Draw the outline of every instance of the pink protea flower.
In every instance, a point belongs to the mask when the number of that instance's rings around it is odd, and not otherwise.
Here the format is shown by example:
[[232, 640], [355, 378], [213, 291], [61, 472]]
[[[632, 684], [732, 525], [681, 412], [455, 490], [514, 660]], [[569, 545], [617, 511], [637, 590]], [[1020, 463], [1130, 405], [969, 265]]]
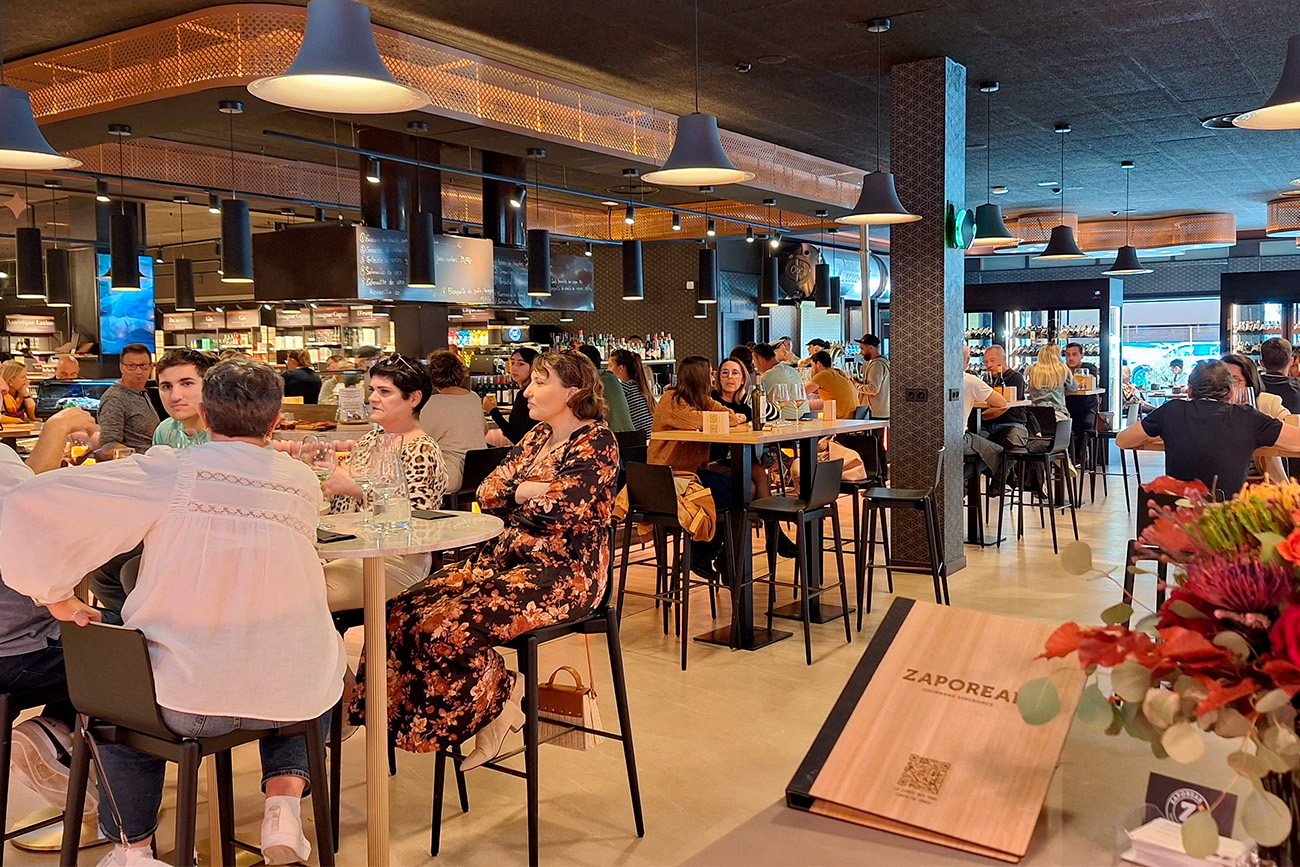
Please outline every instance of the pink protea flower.
[[1294, 579], [1294, 567], [1288, 563], [1266, 564], [1253, 557], [1240, 559], [1223, 556], [1197, 558], [1186, 565], [1187, 579], [1184, 586], [1187, 591], [1211, 603], [1216, 608], [1242, 615], [1272, 613], [1286, 600], [1291, 592]]

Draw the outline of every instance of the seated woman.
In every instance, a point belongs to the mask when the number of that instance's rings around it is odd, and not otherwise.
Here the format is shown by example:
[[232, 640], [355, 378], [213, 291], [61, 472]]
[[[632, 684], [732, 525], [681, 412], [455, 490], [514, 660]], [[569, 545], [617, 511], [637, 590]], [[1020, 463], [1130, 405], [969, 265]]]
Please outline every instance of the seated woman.
[[468, 369], [457, 353], [447, 350], [437, 350], [428, 356], [428, 371], [432, 387], [437, 391], [428, 400], [419, 415], [419, 422], [422, 429], [437, 442], [445, 459], [448, 493], [454, 493], [461, 488], [466, 451], [485, 448], [486, 423], [481, 411], [481, 402], [477, 395], [461, 386], [468, 375]]
[[[603, 420], [604, 402], [596, 370], [584, 356], [548, 352], [535, 360], [526, 397], [536, 425], [478, 488], [477, 499], [484, 512], [504, 518], [505, 531], [465, 562], [444, 569], [388, 602], [388, 669], [390, 725], [398, 747], [426, 753], [458, 744], [477, 732], [474, 749], [462, 766], [465, 771], [495, 757], [508, 731], [523, 725], [523, 683], [493, 648], [530, 630], [587, 616], [604, 597], [609, 552], [608, 540], [618, 471], [617, 441]], [[360, 670], [353, 708], [354, 722], [364, 710], [364, 673]]]
[[538, 354], [535, 350], [521, 346], [512, 353], [509, 364], [509, 374], [518, 387], [508, 419], [500, 410], [495, 396], [491, 395], [484, 397], [481, 404], [482, 412], [489, 414], [496, 423], [501, 434], [513, 445], [518, 444], [536, 423], [536, 419], [531, 416], [527, 402], [524, 397], [524, 390], [528, 387], [533, 363]]
[[13, 359], [0, 364], [0, 378], [6, 382], [7, 390], [3, 399], [3, 423], [12, 423], [34, 422], [36, 418], [36, 406], [35, 397], [29, 390], [29, 379], [25, 364], [22, 360]]
[[[330, 513], [352, 512], [360, 509], [363, 492], [353, 479], [352, 470], [363, 467], [372, 468], [384, 434], [399, 434], [403, 441], [402, 451], [405, 480], [412, 509], [438, 510], [448, 486], [446, 463], [439, 444], [420, 428], [420, 413], [431, 393], [430, 377], [414, 359], [395, 354], [383, 359], [369, 370], [371, 422], [381, 428], [367, 433], [353, 445], [347, 464], [339, 466], [322, 485], [323, 494], [331, 498]], [[353, 558], [336, 560], [325, 564], [328, 603], [331, 612], [362, 608], [362, 560]], [[385, 557], [388, 596], [392, 596], [428, 576], [432, 560], [430, 553]]]
[[[1249, 403], [1249, 398], [1245, 396], [1244, 389], [1253, 390], [1255, 408], [1266, 415], [1281, 420], [1288, 418], [1291, 414], [1282, 403], [1281, 396], [1264, 391], [1257, 364], [1248, 357], [1238, 354], [1227, 354], [1220, 359], [1227, 367], [1233, 379], [1233, 403]], [[1277, 483], [1285, 483], [1289, 476], [1282, 458], [1275, 456], [1254, 458], [1255, 468], [1270, 481]]]
[[656, 401], [640, 358], [636, 353], [625, 349], [619, 349], [610, 353], [607, 367], [619, 380], [627, 403], [632, 424], [648, 438], [652, 430]]
[[[102, 615], [72, 595], [80, 577], [118, 552], [146, 543], [138, 581], [122, 612], [125, 624], [148, 637], [157, 698], [165, 724], [178, 735], [203, 738], [325, 715], [341, 695], [347, 652], [329, 617], [314, 536], [321, 491], [312, 471], [303, 464], [266, 446], [279, 419], [284, 382], [272, 367], [246, 358], [218, 363], [204, 375], [202, 409], [212, 440], [180, 451], [162, 448], [96, 466], [43, 474], [6, 494], [0, 525], [0, 571], [6, 584], [46, 607], [55, 618], [84, 625]], [[128, 864], [144, 859], [157, 826], [166, 762], [124, 747], [102, 746], [102, 761], [123, 825], [119, 829], [100, 786], [100, 831], [119, 844], [103, 863]], [[307, 859], [311, 847], [302, 832], [299, 811], [309, 772], [305, 738], [268, 737], [259, 741], [266, 801], [260, 842], [268, 865]], [[32, 545], [21, 541], [58, 535], [58, 545]]]
[[1060, 347], [1055, 344], [1048, 344], [1039, 351], [1037, 362], [1029, 367], [1026, 377], [1028, 384], [1028, 397], [1034, 405], [1050, 406], [1054, 411], [1058, 421], [1070, 417], [1066, 406], [1065, 395], [1079, 390], [1074, 377], [1064, 362]]

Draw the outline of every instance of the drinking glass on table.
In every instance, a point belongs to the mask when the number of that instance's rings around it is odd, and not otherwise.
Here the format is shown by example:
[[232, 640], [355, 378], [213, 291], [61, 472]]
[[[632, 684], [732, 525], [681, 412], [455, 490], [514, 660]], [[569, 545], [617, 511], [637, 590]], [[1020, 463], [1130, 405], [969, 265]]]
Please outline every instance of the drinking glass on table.
[[786, 413], [787, 409], [797, 406], [797, 401], [794, 394], [794, 389], [792, 385], [783, 383], [777, 383], [772, 390], [772, 396], [773, 402], [779, 411], [778, 419], [774, 422], [774, 426], [788, 426], [791, 422]]
[[332, 442], [315, 436], [308, 436], [303, 439], [299, 459], [312, 469], [320, 482], [324, 482], [333, 472], [337, 464], [336, 454]]
[[68, 464], [74, 466], [81, 464], [86, 455], [91, 449], [91, 435], [82, 431], [76, 431], [67, 435], [65, 446], [64, 457]]
[[373, 454], [354, 450], [348, 455], [347, 468], [352, 480], [362, 492], [359, 504], [359, 525], [367, 526], [372, 523], [373, 508], [372, 493], [374, 482], [375, 463]]

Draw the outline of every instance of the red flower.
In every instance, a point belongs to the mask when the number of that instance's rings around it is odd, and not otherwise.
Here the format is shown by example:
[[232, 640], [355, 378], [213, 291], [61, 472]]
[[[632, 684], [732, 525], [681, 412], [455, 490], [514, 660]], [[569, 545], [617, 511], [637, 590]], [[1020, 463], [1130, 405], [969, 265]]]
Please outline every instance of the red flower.
[[1159, 631], [1161, 640], [1155, 647], [1155, 653], [1161, 658], [1190, 673], [1197, 670], [1211, 669], [1222, 666], [1231, 667], [1233, 660], [1233, 653], [1228, 649], [1214, 644], [1202, 634], [1180, 626], [1173, 626]]
[[1226, 685], [1230, 680], [1221, 681], [1204, 675], [1197, 675], [1196, 679], [1209, 689], [1209, 695], [1198, 704], [1196, 712], [1198, 717], [1218, 708], [1231, 704], [1240, 699], [1254, 694], [1259, 688], [1255, 681], [1247, 677], [1232, 685]]
[[[1171, 627], [1178, 626], [1206, 636], [1212, 636], [1222, 630], [1216, 621], [1214, 605], [1182, 587], [1175, 587], [1170, 591], [1168, 601], [1161, 607], [1158, 628], [1162, 630]], [[1172, 610], [1171, 603], [1177, 601], [1183, 601], [1204, 615], [1200, 618], [1184, 616]]]
[[1300, 604], [1289, 604], [1281, 613], [1270, 631], [1270, 642], [1275, 656], [1300, 666]]
[[1173, 495], [1196, 502], [1209, 499], [1209, 491], [1207, 486], [1199, 480], [1185, 481], [1179, 480], [1167, 475], [1163, 475], [1153, 480], [1145, 485], [1146, 490], [1155, 494]]
[[1282, 689], [1294, 697], [1300, 690], [1300, 668], [1288, 660], [1272, 659], [1256, 667], [1273, 681], [1275, 687]]
[[1277, 543], [1276, 547], [1279, 554], [1283, 559], [1293, 564], [1300, 563], [1300, 528], [1292, 530], [1285, 539]]

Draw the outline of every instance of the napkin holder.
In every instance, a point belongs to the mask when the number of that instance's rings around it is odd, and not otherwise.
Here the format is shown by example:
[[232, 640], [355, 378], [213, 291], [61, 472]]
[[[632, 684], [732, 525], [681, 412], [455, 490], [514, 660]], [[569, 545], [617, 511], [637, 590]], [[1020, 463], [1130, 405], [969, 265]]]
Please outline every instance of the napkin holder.
[[1019, 399], [1017, 386], [1002, 386], [993, 389], [999, 393], [1009, 402], [1015, 401]]
[[1078, 374], [1075, 378], [1080, 389], [1085, 390], [1092, 390], [1096, 388], [1096, 377], [1088, 374]]
[[837, 408], [835, 400], [824, 400], [821, 415], [822, 420], [830, 421], [837, 418]]
[[703, 419], [703, 433], [711, 435], [726, 435], [730, 433], [730, 412], [724, 411], [704, 411], [702, 415]]

